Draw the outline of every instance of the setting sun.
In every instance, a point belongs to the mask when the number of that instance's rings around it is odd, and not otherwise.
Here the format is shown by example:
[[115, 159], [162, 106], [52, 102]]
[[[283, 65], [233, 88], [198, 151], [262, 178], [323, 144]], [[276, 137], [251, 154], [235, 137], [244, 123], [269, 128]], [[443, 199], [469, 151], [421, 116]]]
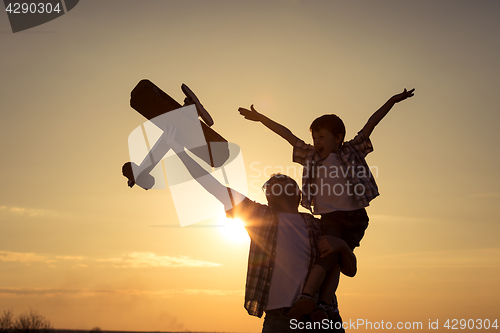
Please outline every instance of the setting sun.
[[226, 238], [235, 243], [245, 243], [249, 241], [249, 237], [247, 232], [244, 227], [243, 222], [239, 219], [230, 219], [223, 216], [220, 220], [223, 225], [221, 229]]

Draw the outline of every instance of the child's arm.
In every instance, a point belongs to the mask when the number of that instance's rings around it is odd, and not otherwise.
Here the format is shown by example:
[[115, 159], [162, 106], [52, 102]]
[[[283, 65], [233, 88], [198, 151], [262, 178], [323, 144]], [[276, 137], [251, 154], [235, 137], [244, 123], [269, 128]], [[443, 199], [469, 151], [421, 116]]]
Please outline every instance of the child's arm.
[[383, 119], [395, 104], [408, 98], [413, 96], [415, 88], [408, 91], [405, 88], [402, 93], [395, 95], [388, 100], [384, 105], [371, 116], [366, 124], [363, 128], [362, 131], [365, 137], [368, 138], [377, 124]]
[[283, 138], [287, 141], [294, 147], [297, 139], [297, 138], [289, 129], [258, 112], [254, 108], [252, 104], [250, 110], [243, 108], [239, 108], [240, 114], [246, 119], [253, 121], [258, 121]]

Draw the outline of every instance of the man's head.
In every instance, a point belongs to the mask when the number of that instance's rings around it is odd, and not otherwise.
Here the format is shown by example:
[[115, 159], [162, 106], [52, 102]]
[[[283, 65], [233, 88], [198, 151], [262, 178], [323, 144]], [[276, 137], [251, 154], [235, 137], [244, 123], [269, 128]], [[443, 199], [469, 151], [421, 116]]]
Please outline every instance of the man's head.
[[345, 133], [345, 127], [343, 121], [336, 115], [331, 114], [327, 115], [324, 115], [314, 120], [310, 127], [310, 131], [311, 131], [315, 148], [321, 158], [325, 158], [331, 153], [337, 151], [344, 141]]
[[266, 195], [267, 200], [270, 207], [277, 208], [289, 207], [295, 209], [299, 206], [301, 198], [301, 192], [299, 187], [295, 180], [288, 176], [283, 174], [278, 173], [272, 175], [268, 181], [266, 181], [262, 187]]

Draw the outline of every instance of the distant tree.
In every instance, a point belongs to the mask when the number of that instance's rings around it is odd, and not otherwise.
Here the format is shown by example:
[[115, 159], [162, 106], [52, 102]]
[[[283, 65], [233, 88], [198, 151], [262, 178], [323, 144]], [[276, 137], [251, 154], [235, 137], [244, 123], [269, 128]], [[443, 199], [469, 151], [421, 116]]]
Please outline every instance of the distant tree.
[[5, 310], [4, 309], [3, 314], [0, 318], [0, 330], [1, 332], [8, 331], [12, 330], [14, 325], [14, 315], [12, 311], [13, 310]]
[[51, 328], [50, 321], [35, 311], [32, 310], [28, 313], [24, 313], [20, 315], [14, 319], [14, 315], [11, 309], [3, 312], [3, 314], [0, 318], [0, 331], [4, 332], [11, 331], [9, 332], [29, 333], [36, 332], [40, 333], [44, 333], [48, 332]]

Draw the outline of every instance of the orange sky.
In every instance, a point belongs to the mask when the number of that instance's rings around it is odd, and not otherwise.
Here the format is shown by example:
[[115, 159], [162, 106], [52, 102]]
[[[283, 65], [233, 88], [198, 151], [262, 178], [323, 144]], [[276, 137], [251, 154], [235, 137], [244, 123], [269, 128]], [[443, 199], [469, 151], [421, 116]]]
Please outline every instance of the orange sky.
[[377, 180], [381, 194], [368, 209], [370, 224], [361, 247], [357, 250], [358, 276], [341, 279], [338, 295], [343, 320], [400, 321], [497, 318], [500, 310], [499, 184], [498, 88], [500, 84], [499, 3], [495, 1], [350, 1], [146, 1], [88, 0], [80, 2], [70, 13], [38, 27], [12, 34], [5, 12], [0, 13], [0, 185], [0, 311], [10, 309], [17, 313], [36, 309], [58, 328], [125, 330], [174, 330], [252, 332], [261, 331], [262, 319], [250, 317], [242, 307], [249, 241], [229, 239], [227, 228], [212, 225], [226, 223], [223, 219], [207, 221], [180, 229], [170, 190], [145, 191], [128, 187], [119, 169], [128, 159], [127, 137], [145, 119], [129, 106], [130, 92], [140, 79], [148, 78], [181, 103], [181, 82], [190, 85], [215, 120], [214, 130], [241, 147], [251, 198], [264, 203], [265, 197], [254, 188], [266, 180], [264, 173], [289, 168], [297, 180], [301, 170], [291, 162], [290, 145], [260, 125], [246, 121], [237, 112], [238, 107], [253, 104], [261, 112], [289, 127], [296, 135], [310, 142], [309, 123], [324, 113], [337, 113], [347, 125], [347, 138], [353, 137], [375, 110], [403, 88], [416, 88], [415, 97], [396, 106], [375, 130], [371, 138], [375, 149], [366, 161], [379, 170]]

